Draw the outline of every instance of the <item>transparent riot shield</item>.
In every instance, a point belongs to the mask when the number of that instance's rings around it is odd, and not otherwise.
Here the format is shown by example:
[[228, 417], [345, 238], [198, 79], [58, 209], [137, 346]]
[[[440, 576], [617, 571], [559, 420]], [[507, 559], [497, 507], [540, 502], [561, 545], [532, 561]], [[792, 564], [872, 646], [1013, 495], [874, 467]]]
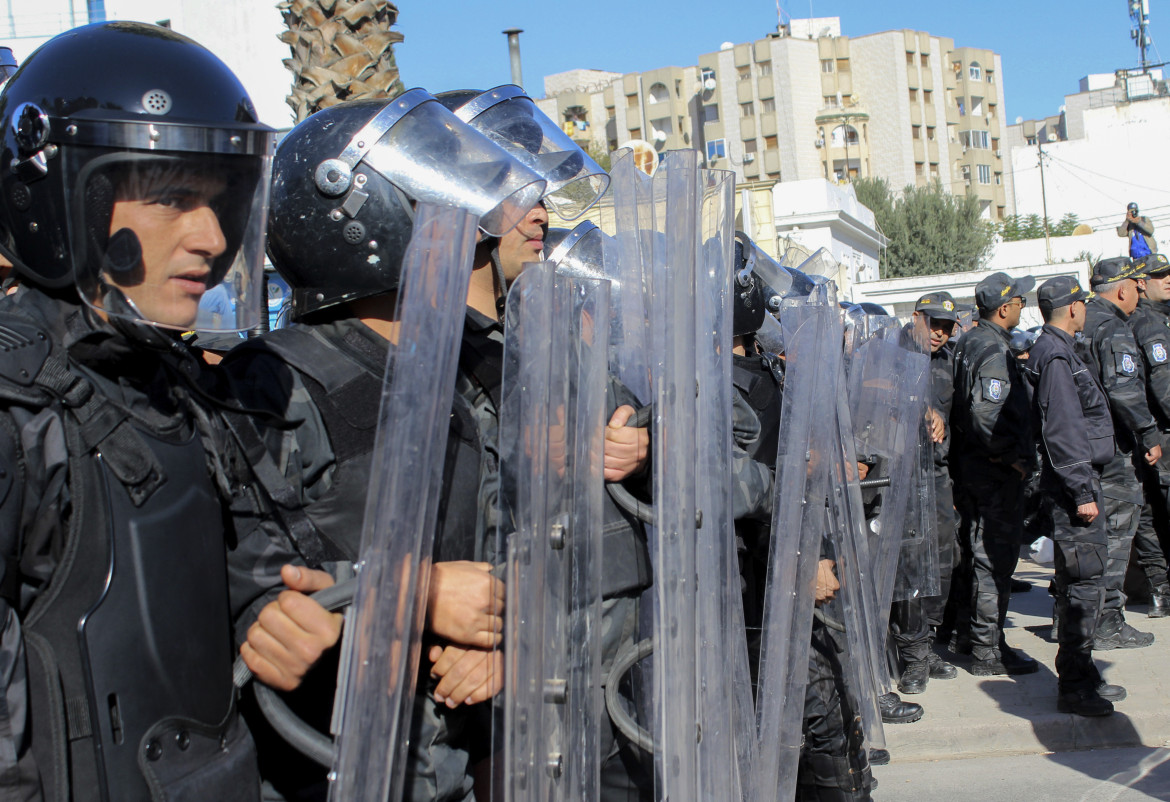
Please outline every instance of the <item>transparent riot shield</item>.
[[507, 536], [508, 557], [503, 740], [504, 761], [494, 763], [493, 797], [511, 802], [586, 802], [599, 799], [599, 729], [602, 719], [600, 636], [603, 434], [605, 422], [608, 281], [557, 274], [550, 263], [529, 266], [513, 284], [507, 299], [502, 406], [500, 415], [501, 521]]
[[698, 742], [698, 799], [744, 800], [755, 749], [751, 685], [731, 494], [732, 401], [731, 352], [732, 343], [731, 312], [734, 198], [734, 174], [723, 171], [701, 171], [700, 250], [695, 272], [694, 341], [697, 377], [697, 420], [702, 423], [695, 432], [698, 476], [709, 478], [696, 484], [701, 521], [696, 546], [696, 620], [698, 716], [702, 735]]
[[827, 293], [814, 291], [807, 299], [786, 299], [779, 313], [784, 333], [786, 368], [777, 457], [770, 562], [765, 598], [757, 703], [758, 751], [753, 773], [752, 800], [759, 802], [794, 799], [803, 728], [804, 698], [809, 668], [809, 654], [817, 569], [822, 541], [828, 534], [829, 465], [833, 464], [835, 416], [824, 413], [840, 366], [841, 347], [834, 334], [837, 311]]
[[831, 533], [838, 577], [841, 587], [838, 598], [849, 659], [842, 661], [847, 674], [847, 687], [855, 695], [863, 722], [869, 748], [883, 748], [885, 742], [878, 699], [888, 686], [884, 623], [880, 617], [877, 581], [874, 571], [859, 479], [853, 429], [842, 365], [835, 393], [834, 465], [832, 471], [829, 500]]
[[656, 237], [652, 178], [636, 167], [632, 151], [624, 148], [614, 156], [611, 172], [611, 187], [614, 203], [617, 258], [614, 271], [609, 273], [610, 278], [618, 281], [621, 287], [623, 336], [631, 346], [623, 351], [622, 360], [616, 371], [623, 383], [644, 403], [652, 401], [649, 359], [651, 350], [649, 281], [653, 262], [652, 248]]
[[417, 207], [412, 239], [405, 256], [397, 310], [398, 337], [388, 359], [365, 512], [356, 592], [345, 630], [338, 699], [343, 701], [336, 729], [336, 753], [329, 794], [331, 802], [378, 802], [401, 798], [409, 730], [429, 580], [432, 549], [466, 297], [478, 225], [476, 217], [462, 210], [422, 203]]

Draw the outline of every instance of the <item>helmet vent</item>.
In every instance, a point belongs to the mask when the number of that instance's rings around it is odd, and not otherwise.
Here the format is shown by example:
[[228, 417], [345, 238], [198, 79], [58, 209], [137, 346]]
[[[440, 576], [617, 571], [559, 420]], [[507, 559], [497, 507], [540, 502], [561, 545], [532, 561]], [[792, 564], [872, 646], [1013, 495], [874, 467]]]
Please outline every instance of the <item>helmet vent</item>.
[[155, 115], [165, 115], [171, 110], [172, 102], [170, 95], [165, 91], [158, 89], [154, 89], [145, 93], [142, 99], [142, 106], [147, 113]]
[[350, 221], [343, 229], [343, 237], [348, 244], [355, 245], [359, 244], [364, 240], [366, 233], [365, 227], [361, 222], [355, 221]]

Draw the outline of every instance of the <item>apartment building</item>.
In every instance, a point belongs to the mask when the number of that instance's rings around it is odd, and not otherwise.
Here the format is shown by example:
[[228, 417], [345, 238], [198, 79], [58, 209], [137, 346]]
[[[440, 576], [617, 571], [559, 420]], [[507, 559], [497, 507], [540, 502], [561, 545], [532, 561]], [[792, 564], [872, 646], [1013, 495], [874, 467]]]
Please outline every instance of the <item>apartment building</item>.
[[841, 36], [839, 17], [795, 20], [760, 40], [742, 44], [726, 43], [718, 51], [700, 55], [696, 66], [664, 68], [622, 75], [600, 90], [571, 85], [571, 72], [547, 78], [543, 110], [576, 129], [573, 135], [599, 149], [612, 150], [633, 140], [644, 140], [659, 152], [692, 146], [705, 154], [708, 166], [735, 171], [740, 182], [824, 179], [840, 182], [863, 176], [883, 176], [896, 188], [925, 184], [937, 178], [949, 192], [972, 192], [979, 198], [985, 218], [1000, 220], [1012, 203], [1011, 175], [1005, 175], [1001, 150], [1004, 102], [1001, 59], [991, 50], [955, 46], [953, 39], [905, 29], [854, 37]]

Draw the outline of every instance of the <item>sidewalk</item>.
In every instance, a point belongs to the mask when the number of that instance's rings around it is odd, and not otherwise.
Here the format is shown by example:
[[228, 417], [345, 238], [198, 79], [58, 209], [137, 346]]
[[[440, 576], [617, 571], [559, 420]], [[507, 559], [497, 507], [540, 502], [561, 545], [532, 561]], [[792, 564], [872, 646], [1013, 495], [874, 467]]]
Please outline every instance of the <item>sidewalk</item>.
[[886, 741], [894, 763], [1001, 755], [1046, 753], [1112, 747], [1170, 747], [1170, 618], [1147, 619], [1145, 605], [1131, 605], [1126, 619], [1139, 630], [1155, 632], [1156, 642], [1144, 649], [1093, 652], [1106, 681], [1126, 687], [1129, 697], [1115, 705], [1116, 713], [1104, 718], [1086, 718], [1056, 712], [1055, 643], [1048, 641], [1051, 618], [1051, 598], [1046, 590], [1052, 570], [1022, 559], [1015, 575], [1034, 584], [1031, 592], [1012, 595], [1006, 631], [1008, 644], [1041, 662], [1039, 673], [1018, 677], [977, 678], [968, 672], [971, 658], [942, 653], [960, 669], [957, 679], [947, 681], [931, 680], [925, 693], [903, 697], [923, 705], [926, 714], [918, 723], [885, 726]]

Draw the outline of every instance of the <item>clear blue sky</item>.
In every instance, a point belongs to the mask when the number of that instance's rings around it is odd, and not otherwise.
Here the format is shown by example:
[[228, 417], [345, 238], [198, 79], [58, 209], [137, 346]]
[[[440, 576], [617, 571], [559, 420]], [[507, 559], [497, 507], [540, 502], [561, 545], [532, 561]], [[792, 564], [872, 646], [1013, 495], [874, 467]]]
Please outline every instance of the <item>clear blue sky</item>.
[[[504, 28], [524, 28], [521, 40], [525, 84], [535, 96], [543, 95], [543, 76], [576, 68], [592, 68], [623, 72], [696, 64], [698, 55], [718, 50], [722, 41], [745, 42], [761, 38], [776, 27], [776, 0], [589, 0], [582, 2], [519, 0], [399, 0], [399, 28], [407, 39], [395, 49], [404, 83], [436, 92], [456, 88], [486, 88], [511, 81]], [[962, 2], [899, 0], [794, 0], [780, 5], [791, 18], [840, 16], [843, 34], [853, 36], [906, 27], [956, 39], [956, 45], [993, 49], [1003, 57], [1006, 118], [1037, 118], [1057, 113], [1065, 95], [1076, 92], [1080, 77], [1138, 64], [1138, 52], [1131, 40], [1126, 0], [968, 0]], [[1160, 48], [1170, 57], [1170, 0], [1151, 0], [1150, 32], [1158, 49], [1160, 32], [1166, 31]], [[1156, 48], [1150, 55], [1155, 62], [1163, 61]]]

